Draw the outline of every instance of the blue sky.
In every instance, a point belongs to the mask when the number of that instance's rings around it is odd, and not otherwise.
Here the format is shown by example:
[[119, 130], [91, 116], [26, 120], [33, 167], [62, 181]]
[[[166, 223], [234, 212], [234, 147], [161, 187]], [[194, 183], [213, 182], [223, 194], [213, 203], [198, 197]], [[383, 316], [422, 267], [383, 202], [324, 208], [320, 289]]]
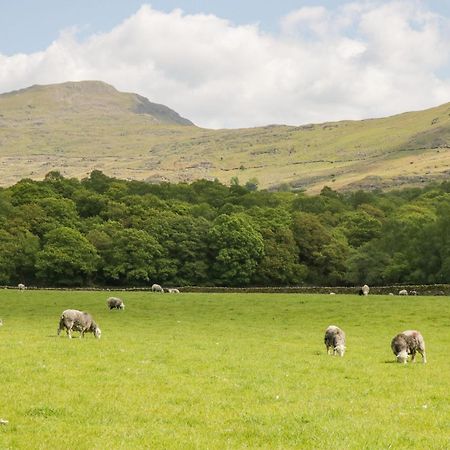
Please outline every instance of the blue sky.
[[100, 79], [122, 90], [137, 92], [157, 102], [166, 104], [200, 125], [213, 128], [263, 125], [269, 123], [297, 124], [331, 120], [368, 118], [433, 106], [450, 100], [450, 0], [391, 0], [255, 1], [156, 0], [149, 2], [130, 0], [39, 0], [0, 0], [0, 93], [32, 85], [86, 79]]
[[[20, 52], [28, 53], [44, 49], [56, 38], [61, 30], [74, 26], [79, 27], [81, 37], [97, 32], [106, 32], [137, 11], [142, 4], [146, 3], [159, 10], [169, 12], [179, 7], [185, 12], [191, 14], [202, 13], [214, 14], [240, 25], [250, 23], [260, 23], [262, 28], [269, 32], [276, 32], [278, 27], [278, 20], [287, 13], [302, 6], [323, 5], [331, 8], [346, 2], [341, 0], [315, 1], [306, 1], [284, 0], [280, 1], [240, 0], [157, 0], [150, 1], [134, 0], [0, 0], [1, 7], [0, 22], [0, 52], [9, 55]], [[438, 4], [447, 2], [432, 2]]]
[[[138, 10], [142, 4], [147, 3], [156, 9], [168, 12], [179, 7], [188, 14], [209, 13], [227, 19], [236, 24], [259, 23], [262, 29], [268, 32], [278, 32], [280, 18], [299, 7], [322, 5], [332, 9], [349, 2], [345, 0], [325, 0], [321, 1], [305, 0], [265, 0], [160, 0], [147, 1], [139, 0], [0, 0], [0, 53], [9, 55], [20, 52], [28, 53], [44, 49], [56, 38], [61, 30], [74, 26], [79, 27], [81, 37], [97, 32], [106, 32]], [[448, 17], [450, 16], [450, 0], [425, 0], [421, 2], [431, 10]]]

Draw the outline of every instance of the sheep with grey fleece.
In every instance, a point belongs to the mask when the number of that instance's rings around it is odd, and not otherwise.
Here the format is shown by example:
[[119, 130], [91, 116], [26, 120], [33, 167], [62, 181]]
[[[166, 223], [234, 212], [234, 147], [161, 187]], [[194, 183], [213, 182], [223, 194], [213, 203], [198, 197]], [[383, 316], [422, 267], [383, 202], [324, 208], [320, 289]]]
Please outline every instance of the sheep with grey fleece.
[[101, 338], [101, 330], [95, 322], [92, 317], [89, 313], [77, 310], [71, 309], [63, 311], [60, 317], [59, 327], [57, 331], [59, 337], [61, 330], [66, 329], [67, 334], [69, 338], [72, 338], [72, 331], [77, 331], [81, 332], [80, 337], [84, 337], [84, 332], [92, 332], [96, 338]]
[[109, 297], [107, 300], [107, 306], [108, 306], [110, 310], [115, 309], [121, 309], [121, 310], [125, 309], [125, 306], [122, 299], [115, 297]]
[[420, 353], [422, 357], [422, 362], [426, 363], [425, 343], [423, 337], [419, 331], [415, 330], [407, 330], [398, 334], [392, 339], [391, 344], [391, 348], [397, 359], [397, 362], [407, 364], [408, 356], [411, 355], [411, 362], [415, 362], [415, 358], [416, 352]]
[[327, 351], [329, 355], [331, 350], [333, 355], [337, 354], [343, 358], [346, 349], [345, 344], [345, 334], [343, 330], [336, 326], [330, 325], [325, 332], [324, 341]]

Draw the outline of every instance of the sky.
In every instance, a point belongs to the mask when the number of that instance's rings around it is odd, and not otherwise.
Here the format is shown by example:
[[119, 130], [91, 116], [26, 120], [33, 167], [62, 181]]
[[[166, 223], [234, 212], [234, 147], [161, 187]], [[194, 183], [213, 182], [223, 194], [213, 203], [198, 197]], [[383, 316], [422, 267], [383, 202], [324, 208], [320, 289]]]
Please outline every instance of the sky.
[[204, 0], [88, 0], [0, 0], [0, 94], [32, 85], [84, 80], [102, 80], [122, 91], [138, 93], [157, 103], [165, 104], [200, 126], [210, 128], [235, 128], [277, 124], [297, 125], [337, 120], [379, 117], [436, 106], [450, 101], [450, 0], [324, 0], [318, 1]]

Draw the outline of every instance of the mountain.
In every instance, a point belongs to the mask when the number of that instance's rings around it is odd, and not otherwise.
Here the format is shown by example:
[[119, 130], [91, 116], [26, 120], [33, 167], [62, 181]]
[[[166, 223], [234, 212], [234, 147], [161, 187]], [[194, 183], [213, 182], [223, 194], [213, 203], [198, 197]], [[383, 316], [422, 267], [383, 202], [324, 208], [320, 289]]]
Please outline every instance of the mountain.
[[40, 179], [51, 170], [58, 170], [65, 176], [84, 177], [95, 168], [110, 176], [154, 182], [165, 181], [192, 181], [199, 178], [218, 179], [226, 184], [235, 176], [243, 183], [256, 177], [261, 187], [303, 189], [315, 193], [327, 184], [336, 190], [390, 188], [419, 185], [428, 181], [445, 179], [450, 173], [450, 104], [416, 112], [410, 112], [386, 118], [293, 126], [273, 125], [256, 128], [229, 130], [210, 130], [197, 127], [166, 106], [153, 103], [140, 95], [120, 92], [111, 86], [99, 81], [84, 81], [32, 87], [0, 95], [0, 185], [10, 185], [25, 177]]

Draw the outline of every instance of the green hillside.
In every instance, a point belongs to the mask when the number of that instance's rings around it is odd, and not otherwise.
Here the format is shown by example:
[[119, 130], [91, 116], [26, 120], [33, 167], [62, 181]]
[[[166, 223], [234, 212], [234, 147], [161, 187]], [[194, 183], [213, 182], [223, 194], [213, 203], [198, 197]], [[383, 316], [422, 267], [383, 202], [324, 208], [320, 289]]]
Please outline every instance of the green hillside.
[[113, 87], [97, 80], [45, 86], [38, 86], [0, 95], [0, 157], [1, 185], [10, 185], [25, 177], [40, 179], [51, 170], [58, 170], [65, 176], [83, 177], [96, 168], [110, 176], [151, 181], [191, 181], [199, 178], [218, 179], [225, 183], [237, 176], [241, 183], [257, 177], [261, 187], [275, 188], [281, 185], [316, 192], [326, 184], [338, 190], [385, 188], [416, 185], [429, 181], [442, 179], [450, 175], [450, 104], [418, 112], [405, 113], [387, 118], [303, 125], [298, 127], [275, 125], [257, 128], [226, 130], [210, 130], [197, 127], [165, 106], [152, 103], [139, 95], [119, 92]]

